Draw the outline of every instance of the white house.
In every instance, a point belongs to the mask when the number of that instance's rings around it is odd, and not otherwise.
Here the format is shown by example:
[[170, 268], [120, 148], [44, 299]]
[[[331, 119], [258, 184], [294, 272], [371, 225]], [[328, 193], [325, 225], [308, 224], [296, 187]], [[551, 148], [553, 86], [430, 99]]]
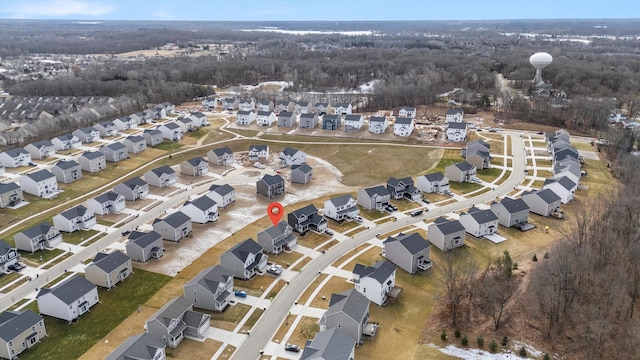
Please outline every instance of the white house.
[[14, 241], [17, 249], [32, 252], [45, 249], [51, 249], [62, 242], [62, 236], [59, 230], [47, 222], [44, 222], [27, 229], [14, 235]]
[[14, 206], [18, 204], [24, 200], [24, 195], [22, 189], [19, 185], [14, 182], [9, 182], [7, 183], [0, 183], [0, 208], [10, 207]]
[[214, 184], [209, 188], [209, 192], [206, 195], [215, 201], [218, 206], [223, 208], [235, 201], [236, 197], [236, 193], [234, 188], [227, 184], [222, 185], [218, 185]]
[[117, 126], [111, 121], [105, 121], [99, 123], [93, 126], [99, 131], [101, 137], [106, 137], [115, 136], [119, 134], [119, 132]]
[[481, 210], [474, 206], [472, 206], [467, 212], [460, 215], [460, 222], [465, 228], [466, 232], [475, 237], [478, 238], [482, 237], [486, 235], [491, 235], [497, 233], [498, 223], [498, 218], [491, 209]]
[[147, 142], [145, 137], [137, 135], [129, 135], [123, 142], [123, 143], [127, 149], [128, 153], [135, 154], [139, 153], [147, 149]]
[[106, 155], [99, 151], [87, 151], [82, 154], [78, 159], [78, 163], [80, 164], [82, 170], [92, 173], [100, 171], [106, 168]]
[[373, 116], [369, 118], [369, 132], [372, 133], [377, 134], [381, 134], [385, 132], [389, 124], [387, 119], [385, 115], [380, 117], [376, 116]]
[[324, 201], [324, 216], [338, 222], [355, 219], [359, 214], [359, 210], [357, 206], [356, 200], [350, 194], [346, 194], [341, 196]]
[[349, 103], [336, 103], [334, 107], [334, 114], [341, 115], [351, 114], [352, 112], [352, 105]]
[[387, 261], [378, 261], [372, 266], [366, 266], [356, 263], [352, 273], [355, 290], [366, 297], [366, 298], [380, 306], [384, 305], [390, 293], [395, 287], [396, 269], [394, 265]]
[[433, 173], [420, 176], [417, 179], [416, 186], [421, 192], [426, 193], [444, 193], [449, 192], [450, 187], [449, 184], [449, 179], [440, 172], [435, 172], [437, 173]]
[[447, 137], [447, 140], [457, 142], [461, 142], [466, 140], [467, 134], [467, 122], [449, 122], [446, 133]]
[[274, 105], [273, 101], [272, 101], [264, 99], [259, 101], [258, 101], [256, 105], [256, 109], [259, 111], [272, 112], [274, 111]]
[[82, 172], [80, 164], [77, 162], [72, 160], [70, 161], [60, 160], [52, 167], [50, 171], [55, 175], [58, 181], [66, 184], [82, 179]]
[[174, 122], [169, 122], [159, 126], [157, 129], [162, 133], [162, 137], [169, 140], [174, 141], [180, 141], [182, 136], [182, 132], [180, 126]]
[[98, 215], [107, 215], [111, 213], [118, 214], [124, 210], [126, 206], [125, 196], [121, 194], [118, 194], [112, 191], [109, 191], [96, 197], [87, 200], [87, 207], [93, 212]]
[[54, 145], [51, 141], [47, 140], [42, 140], [27, 145], [23, 148], [30, 153], [32, 159], [44, 159], [52, 156], [56, 153], [56, 149]]
[[287, 147], [279, 154], [279, 158], [283, 165], [289, 166], [296, 165], [300, 165], [306, 162], [306, 153], [302, 151], [295, 149]]
[[194, 125], [194, 126], [199, 127], [208, 126], [209, 124], [206, 115], [200, 112], [190, 113], [189, 117], [192, 121]]
[[362, 115], [358, 114], [350, 114], [346, 115], [345, 114], [344, 123], [343, 121], [345, 131], [360, 131], [362, 128], [364, 123], [364, 119]]
[[502, 200], [494, 202], [490, 205], [491, 209], [498, 218], [498, 223], [503, 226], [507, 227], [516, 226], [520, 224], [526, 224], [528, 221], [529, 208], [525, 201], [521, 198], [515, 199], [508, 197], [504, 197]]
[[272, 111], [258, 111], [255, 118], [258, 126], [266, 126], [266, 127], [270, 126], [275, 122], [277, 122], [277, 118], [275, 113]]
[[53, 225], [61, 231], [64, 231], [69, 233], [81, 230], [88, 230], [96, 224], [96, 219], [93, 211], [81, 205], [75, 207], [67, 210], [59, 214], [53, 216]]
[[239, 111], [254, 111], [255, 109], [255, 101], [252, 99], [242, 99], [238, 101], [238, 107]]
[[177, 181], [177, 175], [175, 171], [167, 165], [166, 165], [147, 171], [144, 175], [144, 180], [150, 185], [161, 188], [173, 186]]
[[1, 165], [7, 168], [13, 168], [25, 166], [28, 166], [32, 160], [31, 155], [28, 151], [23, 148], [16, 148], [12, 149], [9, 149], [1, 153], [0, 154], [0, 165]]
[[257, 116], [256, 112], [251, 111], [247, 111], [241, 110], [237, 112], [236, 116], [237, 120], [236, 123], [239, 125], [249, 125], [255, 121]]
[[36, 296], [39, 312], [42, 314], [58, 318], [70, 322], [74, 321], [80, 316], [87, 312], [95, 305], [99, 302], [97, 287], [82, 276], [73, 276], [57, 284], [50, 288], [42, 288]]
[[309, 114], [313, 112], [313, 108], [311, 103], [307, 101], [300, 101], [295, 103], [294, 108], [294, 112], [297, 114]]
[[579, 185], [566, 176], [558, 178], [554, 179], [546, 179], [543, 185], [543, 189], [550, 189], [560, 197], [562, 204], [567, 204], [573, 199], [575, 191], [576, 191]]
[[250, 145], [248, 155], [249, 160], [252, 161], [267, 161], [269, 157], [269, 146], [267, 145]]
[[415, 107], [405, 106], [398, 111], [398, 115], [399, 117], [412, 118], [412, 119], [416, 117], [416, 109]]
[[413, 118], [407, 117], [400, 117], [396, 119], [394, 126], [394, 134], [398, 136], [406, 137], [410, 136], [415, 128], [415, 122]]
[[55, 149], [59, 151], [79, 148], [82, 144], [78, 137], [70, 133], [70, 134], [61, 135], [52, 139], [51, 141], [54, 145]]
[[105, 155], [106, 160], [112, 162], [116, 163], [120, 161], [124, 160], [128, 158], [128, 151], [126, 146], [120, 142], [117, 141], [110, 144], [99, 147], [99, 151]]
[[97, 141], [100, 140], [101, 136], [99, 131], [95, 128], [90, 126], [91, 127], [87, 127], [76, 130], [72, 132], [72, 135], [76, 136], [82, 143], [92, 143]]
[[19, 183], [23, 191], [30, 194], [40, 197], [44, 197], [59, 192], [56, 176], [47, 170], [40, 170], [33, 173], [29, 173], [23, 176], [19, 179]]
[[546, 217], [551, 215], [560, 211], [561, 198], [551, 189], [542, 189], [528, 192], [526, 191], [522, 193], [521, 197], [533, 213]]
[[164, 139], [163, 138], [163, 133], [160, 131], [156, 129], [145, 129], [142, 135], [145, 139], [148, 146], [154, 146], [163, 143]]
[[124, 195], [126, 200], [133, 201], [140, 199], [144, 199], [148, 196], [149, 192], [149, 186], [147, 182], [142, 179], [138, 177], [135, 177], [117, 185], [112, 189], [115, 193], [119, 194]]
[[445, 123], [457, 122], [461, 122], [463, 121], [464, 111], [459, 109], [449, 109], [446, 114], [445, 119]]
[[193, 222], [204, 224], [208, 222], [213, 222], [217, 221], [219, 216], [217, 203], [212, 199], [206, 195], [203, 195], [195, 199], [185, 202], [180, 209], [183, 213], [190, 217]]

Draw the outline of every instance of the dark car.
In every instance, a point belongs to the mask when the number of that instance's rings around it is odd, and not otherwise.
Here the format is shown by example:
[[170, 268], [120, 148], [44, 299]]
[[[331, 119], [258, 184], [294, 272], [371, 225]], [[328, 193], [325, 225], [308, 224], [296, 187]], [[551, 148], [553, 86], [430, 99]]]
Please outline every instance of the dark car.
[[294, 352], [298, 352], [300, 351], [300, 347], [294, 344], [287, 343], [285, 346], [285, 350], [288, 351]]
[[29, 162], [28, 165], [32, 167], [36, 167], [37, 165], [37, 164], [33, 162]]
[[424, 202], [426, 204], [430, 204], [430, 201], [428, 199], [424, 198], [423, 197], [422, 202]]
[[17, 263], [12, 264], [8, 266], [8, 269], [15, 271], [20, 271], [26, 267], [27, 266], [21, 263], [17, 262]]
[[410, 214], [413, 218], [414, 217], [421, 215], [423, 212], [423, 210], [415, 210], [410, 213]]
[[329, 229], [325, 229], [324, 232], [326, 234], [331, 236], [335, 234], [334, 233], [333, 231]]

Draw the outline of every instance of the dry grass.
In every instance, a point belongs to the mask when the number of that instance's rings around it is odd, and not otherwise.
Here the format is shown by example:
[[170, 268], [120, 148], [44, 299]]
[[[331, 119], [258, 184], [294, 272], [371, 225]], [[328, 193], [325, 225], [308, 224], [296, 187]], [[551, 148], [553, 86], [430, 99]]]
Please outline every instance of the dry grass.
[[373, 246], [372, 248], [366, 251], [358, 256], [353, 260], [348, 263], [344, 266], [342, 268], [346, 270], [350, 271], [354, 268], [356, 264], [359, 264], [367, 266], [371, 266], [376, 262], [382, 260], [386, 260], [382, 256], [382, 248], [377, 246]]
[[275, 299], [278, 294], [286, 284], [286, 281], [281, 279], [279, 279], [274, 287], [272, 288], [267, 296], [267, 299], [270, 299], [272, 302], [274, 298]]
[[337, 268], [338, 268], [348, 259], [361, 251], [366, 248], [370, 246], [370, 244], [365, 243], [358, 246], [344, 255], [339, 259], [335, 261], [332, 265], [333, 266]]
[[[334, 276], [323, 286], [317, 294], [312, 300], [310, 306], [318, 308], [326, 309], [329, 305], [329, 301], [331, 294], [335, 293], [339, 293], [353, 288], [353, 284], [348, 282], [343, 278]], [[322, 299], [323, 295], [326, 298]]]
[[224, 312], [215, 312], [207, 311], [202, 309], [198, 309], [198, 311], [201, 311], [211, 315], [211, 326], [219, 328], [230, 331], [234, 330], [237, 325], [244, 317], [247, 314], [251, 307], [248, 305], [238, 303], [227, 307]]
[[297, 299], [298, 304], [306, 304], [306, 303], [311, 295], [315, 290], [318, 285], [329, 275], [325, 273], [323, 273], [318, 276], [315, 279], [305, 290], [301, 296]]
[[378, 236], [378, 239], [384, 240], [391, 236], [395, 235], [401, 232], [404, 233], [409, 233], [412, 231], [411, 230], [415, 229], [415, 226], [411, 225], [412, 226], [406, 226], [388, 233], [381, 234]]
[[278, 330], [275, 334], [272, 339], [272, 341], [279, 343], [283, 342], [284, 337], [291, 326], [296, 316], [290, 314], [285, 317], [285, 318], [283, 322]]
[[336, 245], [340, 242], [339, 241], [334, 239], [329, 242], [325, 244], [321, 247], [317, 250], [321, 252], [322, 252], [327, 250]]
[[328, 220], [329, 229], [330, 228], [337, 232], [343, 233], [348, 230], [352, 229], [360, 225], [358, 222], [354, 221], [344, 221], [341, 223], [336, 222], [332, 220]]
[[253, 312], [249, 317], [242, 328], [241, 331], [242, 332], [250, 331], [263, 313], [265, 311], [264, 310], [256, 308], [255, 308]]
[[298, 263], [292, 270], [297, 271], [301, 271], [311, 260], [311, 258], [309, 257], [304, 257], [303, 260]]
[[269, 254], [269, 261], [276, 263], [286, 268], [289, 268], [291, 264], [292, 264], [303, 256], [303, 254], [296, 252], [294, 247], [294, 251], [290, 252], [282, 252], [278, 254], [274, 255], [275, 254]]
[[402, 212], [420, 207], [421, 207], [420, 203], [415, 202], [407, 200], [408, 199], [401, 199], [397, 200], [393, 200], [390, 202], [398, 207], [398, 211]]
[[357, 234], [361, 232], [366, 230], [367, 229], [363, 226], [359, 226], [354, 229], [343, 234], [346, 236], [350, 236], [352, 237]]
[[207, 338], [204, 342], [201, 342], [185, 338], [178, 347], [174, 349], [167, 347], [166, 352], [167, 358], [171, 358], [187, 360], [199, 359], [203, 354], [214, 354], [223, 344], [221, 342]]
[[318, 246], [327, 241], [330, 237], [324, 234], [319, 234], [314, 232], [308, 231], [304, 237], [298, 237], [298, 244], [311, 249], [315, 249]]
[[258, 275], [250, 280], [234, 280], [234, 287], [240, 290], [244, 290], [249, 294], [255, 296], [261, 296], [268, 287], [276, 280], [274, 277], [267, 275]]
[[[236, 347], [232, 345], [227, 345], [224, 349], [222, 353], [221, 358], [222, 359], [230, 358], [235, 351], [236, 349]], [[196, 359], [195, 357], [194, 359]]]
[[306, 338], [310, 335], [315, 335], [311, 329], [316, 328], [317, 330], [318, 318], [306, 317], [303, 316], [300, 320], [297, 326], [293, 332], [288, 340], [289, 343], [296, 344], [302, 348], [306, 341], [310, 339]]

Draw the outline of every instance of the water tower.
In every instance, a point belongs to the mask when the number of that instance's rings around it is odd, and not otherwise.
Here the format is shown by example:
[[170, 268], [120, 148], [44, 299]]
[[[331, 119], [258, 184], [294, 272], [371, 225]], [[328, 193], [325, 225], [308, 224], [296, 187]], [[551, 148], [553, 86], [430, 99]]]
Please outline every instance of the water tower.
[[529, 59], [530, 63], [536, 68], [536, 74], [533, 81], [533, 85], [536, 86], [543, 83], [541, 72], [542, 74], [542, 69], [551, 64], [553, 59], [551, 55], [545, 52], [539, 52], [532, 55]]

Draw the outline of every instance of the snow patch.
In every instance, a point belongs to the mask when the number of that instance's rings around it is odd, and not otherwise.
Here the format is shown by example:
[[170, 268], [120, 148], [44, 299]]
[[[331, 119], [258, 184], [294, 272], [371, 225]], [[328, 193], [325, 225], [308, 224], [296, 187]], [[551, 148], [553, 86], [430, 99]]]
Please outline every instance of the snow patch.
[[[460, 348], [454, 345], [448, 345], [444, 348], [440, 348], [434, 344], [428, 344], [428, 346], [439, 348], [439, 351], [450, 356], [468, 360], [508, 360], [523, 359], [515, 353], [509, 350], [498, 353], [493, 353], [483, 350], [470, 348], [466, 349]], [[527, 352], [528, 356], [538, 357], [542, 356], [542, 352], [527, 344], [517, 341], [513, 341], [513, 347], [519, 349], [524, 346]]]

